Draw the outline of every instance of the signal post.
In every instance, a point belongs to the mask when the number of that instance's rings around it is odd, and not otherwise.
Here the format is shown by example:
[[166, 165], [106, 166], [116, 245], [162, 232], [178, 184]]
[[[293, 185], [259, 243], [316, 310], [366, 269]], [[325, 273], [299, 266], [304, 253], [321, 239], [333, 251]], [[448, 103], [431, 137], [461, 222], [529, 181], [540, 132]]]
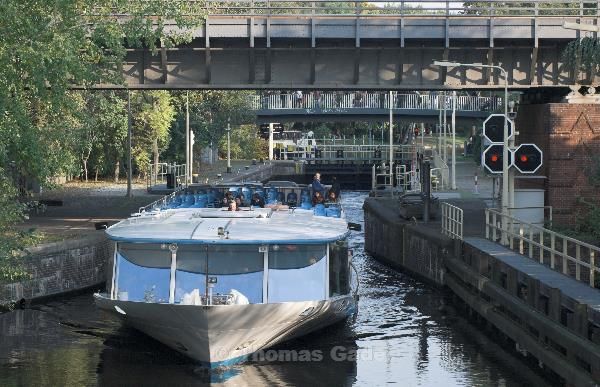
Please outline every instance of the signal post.
[[[503, 114], [492, 114], [484, 121], [483, 128], [483, 134], [485, 139], [491, 143], [482, 153], [482, 164], [491, 174], [503, 174], [502, 211], [503, 215], [510, 215], [509, 210], [515, 207], [514, 198], [514, 169], [523, 174], [533, 174], [542, 166], [543, 160], [543, 155], [541, 150], [536, 144], [522, 144], [517, 147], [514, 146], [514, 139], [515, 129], [513, 121]], [[502, 232], [502, 243], [506, 243], [506, 233]], [[503, 229], [507, 229], [507, 223], [504, 217], [502, 224]]]

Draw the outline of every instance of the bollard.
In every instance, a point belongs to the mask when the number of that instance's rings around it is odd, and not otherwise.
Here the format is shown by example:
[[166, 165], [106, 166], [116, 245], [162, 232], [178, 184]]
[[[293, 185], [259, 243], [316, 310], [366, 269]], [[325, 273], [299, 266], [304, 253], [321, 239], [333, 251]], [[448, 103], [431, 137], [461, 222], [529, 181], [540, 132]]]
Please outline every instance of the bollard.
[[475, 194], [479, 194], [478, 185], [478, 174], [476, 170], [474, 177], [474, 192]]

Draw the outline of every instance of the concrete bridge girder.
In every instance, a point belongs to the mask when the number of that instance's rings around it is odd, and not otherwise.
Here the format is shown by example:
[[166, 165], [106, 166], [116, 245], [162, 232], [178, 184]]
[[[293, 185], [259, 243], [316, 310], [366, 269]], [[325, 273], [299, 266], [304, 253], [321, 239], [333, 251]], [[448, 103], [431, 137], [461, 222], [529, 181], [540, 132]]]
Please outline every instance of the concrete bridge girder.
[[570, 39], [577, 38], [578, 31], [564, 30], [561, 25], [565, 18], [494, 18], [451, 18], [447, 19], [425, 18], [418, 19], [382, 18], [357, 19], [352, 17], [331, 19], [256, 17], [250, 18], [209, 18], [206, 25], [194, 33], [195, 38], [188, 46], [162, 50], [155, 55], [143, 49], [129, 51], [123, 70], [129, 88], [150, 89], [378, 89], [386, 90], [455, 89], [461, 88], [482, 89], [502, 88], [504, 81], [498, 72], [474, 68], [438, 68], [431, 63], [442, 58], [457, 62], [495, 64], [507, 68], [510, 88], [517, 89], [565, 87], [575, 83], [594, 83], [589, 74], [574, 74], [563, 70], [561, 52]]

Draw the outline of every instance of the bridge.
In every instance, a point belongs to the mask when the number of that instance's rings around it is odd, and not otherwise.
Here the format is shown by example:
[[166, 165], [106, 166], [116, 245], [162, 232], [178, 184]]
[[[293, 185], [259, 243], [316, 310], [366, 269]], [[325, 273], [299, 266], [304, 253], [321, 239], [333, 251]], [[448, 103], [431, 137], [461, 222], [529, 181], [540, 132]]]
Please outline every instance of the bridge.
[[[389, 117], [390, 107], [390, 98], [389, 93], [377, 92], [327, 92], [319, 94], [309, 93], [303, 93], [301, 101], [292, 93], [281, 93], [257, 95], [252, 98], [252, 108], [256, 111], [258, 123], [297, 121], [354, 121], [358, 120], [369, 121], [380, 121], [385, 120]], [[442, 110], [446, 110], [448, 115], [452, 110], [452, 99], [451, 95], [433, 94], [393, 94], [392, 112], [396, 119], [408, 119], [429, 121], [433, 118], [436, 122]], [[461, 95], [456, 97], [456, 118], [470, 119], [485, 118], [492, 112], [501, 110], [503, 106], [502, 98]]]
[[[420, 2], [396, 2], [384, 6], [388, 1], [378, 0], [369, 2], [375, 6], [364, 7], [360, 2], [341, 3], [325, 0], [285, 2], [273, 2], [269, 0], [208, 0], [206, 4], [207, 16], [204, 25], [192, 32], [193, 40], [188, 44], [172, 48], [163, 47], [155, 53], [143, 48], [129, 48], [123, 70], [127, 87], [134, 89], [307, 89], [385, 90], [492, 89], [503, 87], [505, 80], [499, 71], [474, 67], [439, 68], [431, 63], [436, 59], [501, 66], [507, 70], [509, 88], [518, 90], [563, 88], [576, 83], [594, 83], [598, 81], [596, 74], [589, 72], [567, 71], [561, 58], [561, 53], [568, 42], [592, 33], [565, 29], [561, 26], [564, 21], [596, 24], [600, 13], [598, 1], [563, 0], [559, 2], [534, 0], [527, 2], [482, 0], [467, 9], [460, 3], [427, 0]], [[114, 85], [99, 85], [100, 88], [114, 88]]]

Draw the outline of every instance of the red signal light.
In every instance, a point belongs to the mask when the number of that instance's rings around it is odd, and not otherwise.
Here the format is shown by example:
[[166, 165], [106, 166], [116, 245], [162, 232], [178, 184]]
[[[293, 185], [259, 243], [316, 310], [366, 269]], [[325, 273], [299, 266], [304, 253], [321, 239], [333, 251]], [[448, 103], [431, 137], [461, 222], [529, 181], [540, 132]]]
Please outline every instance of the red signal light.
[[528, 159], [527, 155], [524, 155], [524, 154], [520, 156], [520, 161], [524, 163], [528, 161]]
[[494, 163], [499, 161], [499, 156], [497, 154], [493, 154], [491, 157], [491, 161], [494, 162]]

